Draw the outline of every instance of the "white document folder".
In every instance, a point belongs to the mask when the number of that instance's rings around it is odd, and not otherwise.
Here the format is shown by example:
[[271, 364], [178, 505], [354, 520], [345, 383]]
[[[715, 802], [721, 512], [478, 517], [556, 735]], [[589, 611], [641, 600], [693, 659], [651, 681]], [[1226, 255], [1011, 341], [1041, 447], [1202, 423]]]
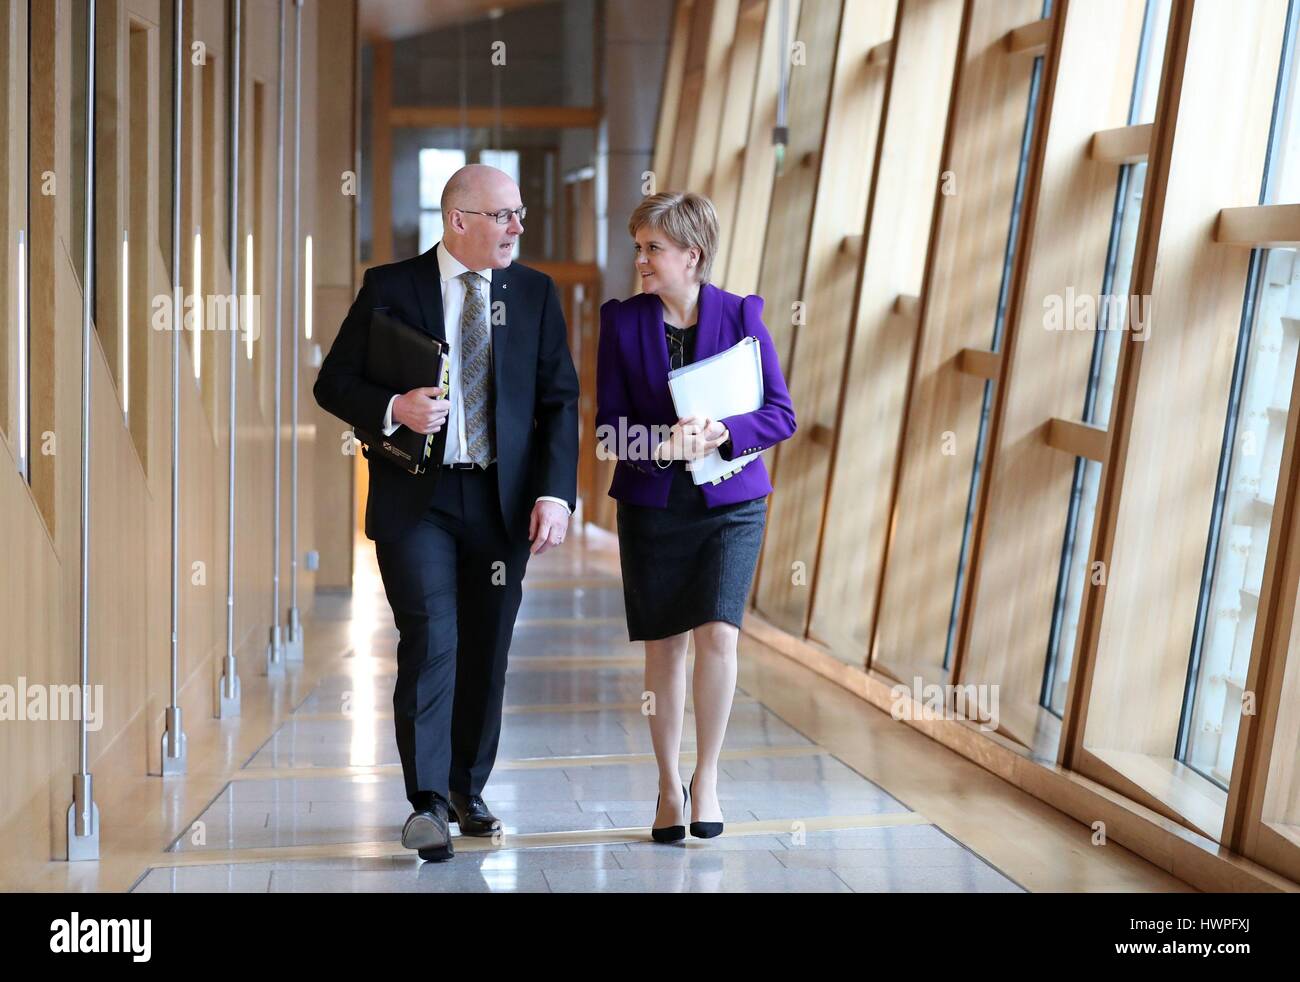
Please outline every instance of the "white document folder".
[[[718, 420], [760, 409], [764, 400], [761, 350], [757, 338], [750, 336], [718, 354], [669, 372], [668, 383], [678, 418], [693, 416]], [[744, 466], [760, 455], [758, 451], [727, 461], [716, 450], [707, 456], [688, 462], [687, 467], [696, 485], [716, 480]]]

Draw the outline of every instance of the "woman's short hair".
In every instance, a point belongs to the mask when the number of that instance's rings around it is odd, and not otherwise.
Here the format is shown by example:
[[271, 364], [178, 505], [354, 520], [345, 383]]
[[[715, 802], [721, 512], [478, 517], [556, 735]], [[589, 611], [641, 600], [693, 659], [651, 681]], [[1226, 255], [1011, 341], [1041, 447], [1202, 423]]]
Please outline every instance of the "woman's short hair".
[[696, 269], [698, 282], [707, 282], [716, 253], [719, 234], [718, 220], [714, 206], [708, 197], [692, 192], [665, 191], [644, 198], [631, 214], [628, 227], [633, 238], [641, 228], [647, 226], [664, 234], [680, 248], [697, 248], [701, 254]]

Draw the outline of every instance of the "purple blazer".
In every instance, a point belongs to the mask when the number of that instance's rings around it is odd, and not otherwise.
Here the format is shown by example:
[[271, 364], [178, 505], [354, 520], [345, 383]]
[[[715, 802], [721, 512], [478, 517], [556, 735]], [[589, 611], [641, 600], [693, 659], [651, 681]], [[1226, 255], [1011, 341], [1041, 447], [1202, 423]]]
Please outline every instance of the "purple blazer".
[[[670, 365], [661, 302], [654, 294], [640, 294], [623, 301], [612, 299], [602, 305], [598, 354], [596, 436], [609, 453], [619, 457], [608, 494], [615, 499], [639, 505], [662, 508], [667, 506], [674, 468], [660, 468], [650, 457], [656, 443], [647, 437], [641, 445], [619, 437], [656, 424], [670, 427], [678, 421], [667, 382]], [[790, 437], [796, 431], [796, 419], [772, 340], [761, 319], [763, 299], [755, 294], [743, 298], [705, 282], [699, 291], [694, 360], [706, 359], [752, 335], [760, 342], [765, 404], [755, 411], [724, 418], [732, 440], [719, 450], [726, 459], [767, 448]], [[709, 507], [757, 499], [771, 493], [772, 485], [761, 457], [716, 485], [708, 483], [699, 486]]]

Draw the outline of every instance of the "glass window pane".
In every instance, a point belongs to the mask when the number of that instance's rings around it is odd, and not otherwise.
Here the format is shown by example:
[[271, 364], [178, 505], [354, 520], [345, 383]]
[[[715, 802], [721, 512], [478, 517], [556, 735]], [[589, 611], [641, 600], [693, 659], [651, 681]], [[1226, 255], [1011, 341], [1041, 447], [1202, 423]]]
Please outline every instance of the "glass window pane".
[[[491, 150], [485, 149], [479, 153], [479, 162], [500, 169], [509, 175], [516, 184], [520, 185], [520, 153], [516, 150]], [[523, 238], [516, 238], [512, 252], [512, 258], [518, 260], [520, 253], [520, 244]], [[527, 204], [526, 200], [522, 203]]]
[[419, 252], [423, 253], [438, 243], [441, 239], [443, 232], [442, 210], [421, 211], [419, 223]]
[[421, 209], [435, 209], [440, 208], [441, 195], [446, 183], [454, 172], [466, 164], [466, 157], [463, 150], [427, 148], [419, 151], [419, 196]]
[[1148, 0], [1140, 49], [1138, 70], [1134, 88], [1133, 106], [1130, 115], [1130, 125], [1150, 123], [1154, 121], [1172, 0]]
[[480, 151], [479, 159], [480, 163], [498, 168], [506, 173], [518, 184], [520, 179], [519, 172], [519, 163], [520, 155], [517, 150], [485, 150]]
[[1084, 593], [1091, 584], [1091, 575], [1089, 550], [1102, 470], [1101, 463], [1078, 457], [1076, 464], [1058, 587], [1058, 595], [1049, 644], [1048, 670], [1045, 674], [1042, 704], [1057, 716], [1063, 717]]
[[1229, 473], [1212, 556], [1209, 596], [1198, 632], [1200, 642], [1192, 691], [1192, 710], [1186, 737], [1185, 763], [1226, 789], [1230, 779], [1242, 694], [1251, 652], [1281, 456], [1300, 335], [1300, 266], [1295, 249], [1274, 249], [1263, 252], [1244, 368], [1229, 430]]
[[1300, 97], [1300, 83], [1296, 80], [1300, 73], [1300, 65], [1296, 64], [1295, 50], [1300, 29], [1300, 5], [1293, 1], [1289, 10], [1286, 47], [1283, 59], [1283, 67], [1279, 75], [1278, 98], [1274, 119], [1274, 131], [1271, 136], [1269, 165], [1263, 204], [1300, 202], [1300, 106], [1296, 105]]

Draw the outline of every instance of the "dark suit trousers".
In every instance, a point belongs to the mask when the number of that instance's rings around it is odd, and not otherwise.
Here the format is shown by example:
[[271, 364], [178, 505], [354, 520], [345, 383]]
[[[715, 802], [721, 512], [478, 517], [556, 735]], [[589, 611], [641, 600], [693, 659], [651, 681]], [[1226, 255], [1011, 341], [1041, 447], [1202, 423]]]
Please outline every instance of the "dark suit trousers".
[[498, 749], [507, 658], [529, 553], [527, 541], [511, 540], [501, 519], [495, 463], [484, 471], [441, 470], [431, 505], [417, 525], [399, 539], [376, 543], [377, 562], [400, 636], [397, 653], [398, 669], [393, 703], [397, 740], [408, 798], [414, 802], [419, 791], [434, 791], [446, 798], [449, 789], [468, 796], [482, 793]]

